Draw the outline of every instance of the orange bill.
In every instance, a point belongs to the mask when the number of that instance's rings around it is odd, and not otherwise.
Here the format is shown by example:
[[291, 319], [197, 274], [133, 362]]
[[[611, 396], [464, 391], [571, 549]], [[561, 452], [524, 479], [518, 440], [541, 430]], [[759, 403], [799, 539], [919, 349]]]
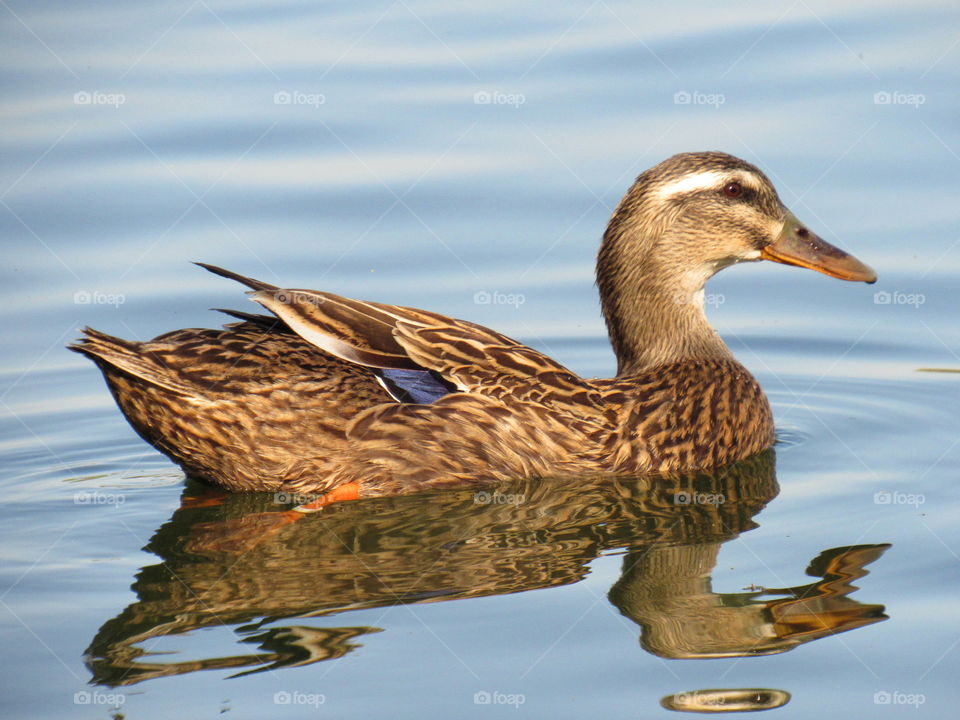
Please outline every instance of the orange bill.
[[762, 259], [808, 268], [842, 280], [874, 283], [877, 278], [876, 273], [869, 267], [851, 255], [828, 243], [805, 227], [792, 212], [787, 211], [783, 228], [775, 241], [761, 250]]

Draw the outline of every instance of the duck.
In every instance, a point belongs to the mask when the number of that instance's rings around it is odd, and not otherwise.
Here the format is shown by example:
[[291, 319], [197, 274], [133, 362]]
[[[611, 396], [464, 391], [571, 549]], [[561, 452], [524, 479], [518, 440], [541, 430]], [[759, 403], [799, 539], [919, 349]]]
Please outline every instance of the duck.
[[179, 329], [145, 342], [126, 341], [89, 328], [69, 347], [97, 364], [120, 410], [141, 437], [197, 479], [227, 491], [283, 492], [312, 498], [306, 505], [449, 488], [478, 487], [514, 479], [600, 475], [616, 477], [712, 471], [772, 448], [776, 435], [771, 407], [758, 381], [737, 359], [710, 324], [704, 310], [705, 284], [715, 273], [734, 264], [764, 260], [811, 269], [844, 281], [874, 283], [877, 275], [870, 267], [811, 232], [782, 202], [769, 178], [757, 167], [728, 153], [712, 151], [675, 154], [640, 174], [612, 212], [597, 254], [596, 275], [602, 312], [618, 367], [614, 378], [583, 378], [543, 353], [484, 326], [420, 309], [352, 299], [324, 291], [280, 287], [209, 264], [196, 263], [210, 272], [246, 285], [250, 298], [271, 314], [224, 310], [233, 320], [219, 329]]

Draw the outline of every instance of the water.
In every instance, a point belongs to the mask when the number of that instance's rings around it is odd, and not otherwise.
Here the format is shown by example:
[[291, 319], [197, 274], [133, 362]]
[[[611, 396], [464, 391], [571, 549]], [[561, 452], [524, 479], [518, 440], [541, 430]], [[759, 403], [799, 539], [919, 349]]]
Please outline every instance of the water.
[[[955, 625], [959, 535], [957, 403], [960, 359], [955, 278], [960, 267], [955, 205], [960, 145], [956, 114], [958, 11], [944, 3], [685, 4], [682, 9], [608, 1], [557, 6], [511, 2], [472, 7], [403, 1], [356, 4], [186, 2], [148, 6], [104, 2], [64, 6], [6, 3], [0, 216], [5, 260], [0, 425], [4, 502], [2, 552], [3, 704], [11, 717], [168, 717], [172, 706], [196, 716], [421, 716], [668, 716], [661, 699], [718, 707], [736, 698], [693, 691], [764, 688], [779, 717], [953, 714], [960, 645]], [[725, 271], [708, 288], [712, 321], [771, 396], [781, 434], [775, 453], [729, 475], [666, 488], [643, 483], [519, 484], [484, 505], [458, 493], [346, 505], [286, 528], [251, 549], [244, 543], [272, 499], [250, 494], [214, 504], [126, 426], [92, 365], [62, 348], [84, 324], [131, 339], [221, 321], [206, 307], [247, 307], [239, 288], [186, 264], [197, 258], [276, 282], [432, 309], [495, 327], [548, 352], [583, 375], [608, 375], [614, 369], [592, 285], [592, 257], [610, 210], [636, 173], [676, 151], [721, 148], [757, 163], [772, 176], [788, 206], [823, 236], [874, 265], [882, 279], [871, 288], [767, 263]], [[673, 492], [726, 496], [724, 504], [668, 502]]]

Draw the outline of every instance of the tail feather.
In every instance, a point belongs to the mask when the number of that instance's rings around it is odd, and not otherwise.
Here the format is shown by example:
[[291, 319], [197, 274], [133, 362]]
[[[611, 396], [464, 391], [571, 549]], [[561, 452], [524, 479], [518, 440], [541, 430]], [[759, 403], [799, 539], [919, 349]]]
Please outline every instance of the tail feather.
[[[256, 324], [270, 330], [278, 330], [282, 331], [287, 329], [283, 321], [273, 315], [258, 314], [223, 308], [211, 308], [212, 310], [223, 313], [242, 321]], [[232, 324], [224, 327], [230, 327], [237, 324]]]
[[66, 347], [71, 350], [87, 356], [106, 372], [106, 366], [120, 370], [152, 384], [181, 395], [192, 396], [197, 394], [196, 388], [184, 383], [166, 368], [143, 353], [139, 343], [120, 339], [87, 327], [82, 330], [83, 337]]
[[234, 280], [256, 291], [265, 291], [277, 290], [278, 287], [259, 280], [247, 277], [220, 267], [200, 262], [195, 262], [195, 264], [217, 275]]

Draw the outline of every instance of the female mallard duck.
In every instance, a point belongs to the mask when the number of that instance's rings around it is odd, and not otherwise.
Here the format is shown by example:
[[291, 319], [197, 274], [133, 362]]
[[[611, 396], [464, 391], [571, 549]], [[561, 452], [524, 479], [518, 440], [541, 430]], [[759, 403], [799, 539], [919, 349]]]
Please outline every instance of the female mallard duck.
[[583, 379], [541, 353], [482, 326], [427, 311], [349, 299], [324, 292], [280, 288], [204, 264], [204, 268], [252, 287], [251, 297], [277, 317], [228, 312], [242, 321], [219, 330], [183, 328], [147, 342], [128, 342], [88, 329], [73, 349], [90, 357], [101, 369], [118, 404], [139, 434], [191, 474], [227, 489], [321, 493], [344, 499], [514, 478], [582, 474], [631, 475], [716, 468], [764, 450], [775, 442], [771, 410], [759, 385], [710, 326], [703, 311], [703, 286], [716, 271], [740, 261], [768, 260], [807, 267], [844, 280], [875, 282], [874, 271], [812, 233], [785, 208], [767, 177], [751, 164], [721, 152], [678, 154], [641, 174], [613, 212], [598, 254], [597, 277], [604, 315], [619, 368], [613, 379]]

